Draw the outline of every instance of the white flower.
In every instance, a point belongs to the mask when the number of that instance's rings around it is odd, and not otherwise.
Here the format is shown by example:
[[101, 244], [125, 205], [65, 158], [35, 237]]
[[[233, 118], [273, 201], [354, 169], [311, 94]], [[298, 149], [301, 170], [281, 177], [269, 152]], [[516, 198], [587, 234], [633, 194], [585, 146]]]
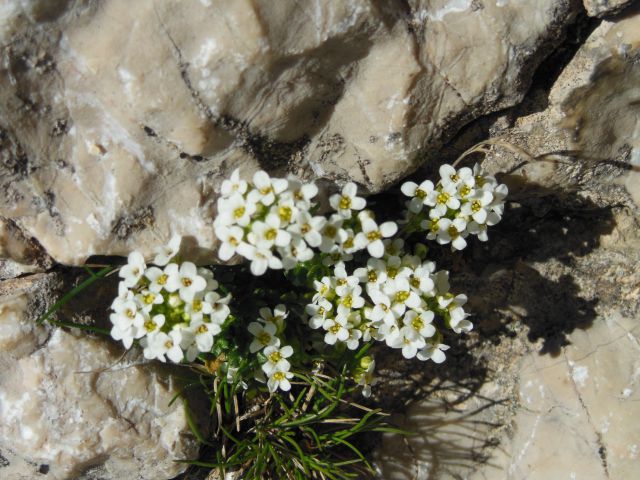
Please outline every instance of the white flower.
[[267, 382], [267, 385], [270, 392], [273, 393], [279, 388], [283, 391], [290, 391], [291, 387], [289, 380], [294, 375], [290, 372], [285, 372], [277, 370], [272, 373]]
[[276, 196], [286, 190], [288, 183], [286, 179], [272, 178], [264, 171], [256, 171], [253, 177], [253, 184], [255, 189], [249, 193], [249, 197], [254, 197], [256, 201], [258, 201], [267, 206], [271, 205], [275, 200]]
[[310, 247], [319, 247], [322, 242], [322, 236], [321, 232], [327, 221], [326, 217], [318, 216], [312, 217], [307, 210], [300, 210], [294, 218], [294, 222], [287, 228], [289, 232], [300, 235]]
[[436, 333], [436, 330], [432, 323], [435, 314], [431, 311], [420, 311], [411, 310], [406, 312], [403, 318], [403, 324], [407, 327], [414, 329], [419, 335], [426, 338], [431, 337]]
[[279, 346], [280, 342], [279, 338], [275, 336], [277, 329], [276, 325], [271, 322], [267, 322], [264, 324], [257, 322], [252, 322], [248, 325], [247, 329], [255, 338], [250, 345], [249, 349], [252, 354], [268, 346]]
[[156, 251], [156, 255], [154, 259], [153, 263], [159, 266], [164, 266], [170, 262], [173, 257], [177, 255], [179, 251], [182, 238], [180, 235], [174, 235], [170, 240], [168, 244], [159, 247]]
[[228, 197], [235, 193], [244, 194], [247, 190], [248, 185], [246, 181], [240, 179], [239, 173], [239, 169], [237, 167], [232, 173], [229, 179], [223, 180], [221, 187], [221, 195], [224, 197]]
[[343, 186], [341, 194], [335, 194], [331, 196], [329, 200], [332, 208], [345, 218], [351, 218], [352, 214], [352, 210], [361, 210], [366, 206], [366, 202], [364, 198], [356, 196], [357, 190], [356, 183], [350, 182]]
[[281, 259], [277, 258], [269, 248], [259, 247], [244, 243], [238, 247], [237, 252], [244, 257], [251, 261], [250, 269], [253, 275], [258, 276], [262, 275], [266, 272], [267, 268], [276, 269], [282, 269], [283, 267]]
[[442, 363], [446, 358], [444, 351], [448, 350], [450, 347], [444, 344], [437, 344], [427, 343], [425, 347], [416, 354], [419, 360], [425, 361], [430, 359], [436, 363]]
[[164, 270], [157, 267], [150, 267], [145, 272], [145, 276], [150, 282], [148, 287], [151, 292], [159, 293], [162, 289], [166, 288], [171, 276], [176, 277], [171, 279], [172, 284], [178, 280], [178, 267], [176, 263], [172, 263], [167, 265]]
[[160, 293], [145, 289], [136, 295], [135, 294], [135, 298], [138, 303], [144, 311], [148, 313], [155, 305], [163, 304], [164, 298]]
[[284, 320], [288, 317], [289, 313], [286, 308], [285, 304], [277, 304], [273, 310], [267, 307], [263, 307], [259, 309], [260, 320], [266, 323], [271, 323], [275, 324], [279, 328], [283, 328]]
[[206, 282], [205, 290], [214, 290], [218, 288], [219, 284], [215, 278], [213, 273], [210, 269], [203, 267], [197, 267], [197, 274], [204, 278]]
[[238, 226], [215, 225], [215, 233], [217, 237], [221, 242], [221, 243], [218, 253], [219, 258], [224, 261], [228, 261], [235, 254], [238, 247], [243, 240], [244, 236], [244, 232], [242, 228]]
[[117, 305], [116, 312], [110, 315], [110, 320], [113, 325], [110, 334], [117, 341], [122, 341], [127, 350], [131, 347], [135, 338], [140, 338], [144, 333], [139, 330], [136, 325], [143, 321], [145, 317], [144, 312], [137, 311], [136, 303], [131, 300], [126, 300]]
[[385, 254], [385, 248], [382, 239], [394, 236], [398, 229], [397, 225], [393, 221], [385, 222], [378, 226], [376, 222], [369, 218], [362, 218], [361, 221], [362, 232], [357, 234], [356, 243], [360, 248], [366, 247], [370, 255], [375, 258], [380, 258]]
[[347, 321], [345, 317], [339, 316], [335, 318], [329, 318], [325, 320], [323, 327], [326, 331], [324, 339], [325, 343], [331, 345], [335, 344], [337, 340], [344, 342], [349, 338], [350, 334], [349, 330], [347, 328]]
[[260, 221], [256, 221], [251, 225], [251, 230], [247, 235], [249, 242], [261, 249], [270, 249], [275, 245], [281, 247], [286, 246], [291, 240], [291, 234], [281, 228], [281, 222], [279, 217], [274, 214], [268, 214], [264, 222]]
[[212, 310], [212, 306], [204, 299], [204, 292], [198, 292], [190, 302], [185, 302], [184, 309], [185, 314], [187, 314], [191, 322], [199, 321], [203, 321], [203, 316], [208, 313]]
[[440, 219], [438, 223], [439, 229], [436, 240], [440, 244], [452, 243], [452, 249], [461, 250], [465, 248], [467, 244], [465, 238], [468, 234], [466, 221], [462, 217], [458, 217], [452, 221], [447, 218]]
[[400, 329], [398, 333], [391, 338], [390, 345], [393, 348], [401, 348], [403, 356], [407, 359], [410, 359], [415, 357], [419, 350], [424, 348], [426, 344], [424, 337], [419, 334], [412, 326], [405, 326]]
[[261, 352], [266, 356], [267, 360], [261, 367], [264, 372], [270, 377], [275, 371], [288, 372], [291, 366], [287, 359], [293, 355], [293, 348], [288, 345], [282, 347], [268, 346]]
[[315, 253], [309, 248], [304, 240], [300, 236], [295, 236], [290, 241], [288, 245], [284, 247], [280, 247], [278, 250], [282, 258], [282, 262], [284, 270], [289, 270], [295, 267], [299, 263], [308, 261], [312, 259]]
[[354, 276], [356, 276], [361, 283], [367, 283], [367, 291], [371, 288], [375, 288], [384, 283], [387, 277], [386, 268], [386, 264], [383, 260], [375, 258], [369, 258], [366, 267], [361, 267], [354, 270]]
[[308, 324], [313, 329], [317, 329], [322, 327], [328, 315], [334, 307], [330, 302], [325, 299], [319, 299], [318, 303], [306, 305], [305, 310], [306, 314], [309, 315]]
[[439, 168], [439, 172], [441, 179], [441, 184], [446, 187], [449, 186], [456, 188], [461, 185], [466, 185], [472, 188], [475, 184], [473, 171], [467, 167], [463, 167], [456, 171], [456, 169], [448, 164], [444, 164]]
[[431, 275], [435, 268], [435, 264], [432, 262], [424, 262], [423, 264], [414, 270], [410, 277], [409, 283], [414, 291], [419, 294], [431, 297], [435, 295], [435, 284], [431, 276]]
[[218, 225], [231, 225], [236, 224], [245, 227], [251, 222], [251, 216], [256, 212], [256, 206], [255, 202], [246, 199], [240, 194], [235, 194], [228, 198], [220, 198], [218, 201], [218, 216], [215, 223]]
[[435, 202], [434, 198], [428, 194], [434, 191], [434, 184], [429, 180], [425, 180], [419, 185], [413, 181], [406, 182], [400, 187], [403, 194], [409, 197], [412, 197], [409, 203], [409, 210], [414, 213], [419, 213], [422, 209], [424, 205], [434, 206]]
[[161, 331], [144, 337], [142, 341], [144, 347], [143, 354], [146, 359], [157, 359], [165, 363], [165, 355], [175, 363], [180, 363], [185, 355], [180, 347], [182, 339], [181, 333], [178, 329], [174, 329], [167, 334]]
[[447, 185], [442, 185], [439, 190], [435, 190], [429, 194], [429, 201], [431, 202], [435, 201], [435, 205], [431, 210], [436, 216], [441, 217], [445, 216], [448, 209], [457, 210], [460, 206], [460, 201], [458, 197], [456, 187], [452, 184]]
[[392, 305], [391, 307], [397, 317], [403, 316], [407, 308], [415, 309], [420, 307], [422, 302], [420, 298], [411, 288], [409, 281], [406, 277], [397, 277], [394, 279], [388, 279], [383, 288], [384, 293], [391, 299]]
[[472, 218], [477, 224], [483, 224], [486, 222], [490, 207], [493, 200], [493, 195], [489, 192], [485, 190], [478, 190], [468, 198], [467, 202], [463, 204], [460, 210], [461, 214]]
[[314, 287], [317, 293], [312, 297], [313, 302], [318, 303], [322, 299], [331, 299], [335, 294], [335, 280], [330, 277], [326, 276], [319, 281], [314, 280]]
[[341, 296], [345, 295], [349, 289], [353, 289], [359, 283], [359, 279], [355, 276], [350, 276], [347, 274], [344, 262], [338, 262], [334, 268], [335, 290], [338, 295]]
[[141, 333], [140, 337], [141, 336], [154, 334], [159, 332], [161, 328], [165, 323], [166, 319], [164, 314], [157, 314], [150, 318], [149, 317], [141, 318], [136, 320], [136, 326]]
[[338, 315], [348, 315], [352, 309], [359, 309], [363, 307], [365, 303], [364, 299], [361, 295], [363, 289], [358, 285], [351, 287], [347, 285], [338, 299], [337, 311]]
[[203, 306], [204, 313], [209, 315], [212, 321], [217, 324], [222, 325], [231, 312], [228, 304], [231, 298], [230, 294], [222, 298], [217, 292], [210, 291], [205, 294], [204, 298], [205, 302]]
[[345, 234], [342, 227], [344, 220], [339, 214], [333, 214], [325, 223], [321, 230], [322, 239], [321, 241], [320, 250], [325, 253], [329, 252], [334, 249], [337, 243], [341, 241]]
[[134, 251], [129, 254], [128, 259], [128, 263], [121, 268], [118, 275], [123, 278], [122, 283], [128, 288], [134, 287], [142, 277], [146, 268], [145, 260], [141, 253]]
[[[195, 346], [199, 352], [210, 352], [213, 346], [214, 337], [222, 331], [218, 324], [201, 321], [197, 321], [191, 323], [190, 329], [194, 337]], [[188, 351], [188, 357], [190, 356]]]
[[391, 308], [391, 299], [381, 291], [376, 289], [372, 289], [368, 291], [368, 293], [374, 305], [373, 308], [365, 310], [367, 318], [373, 322], [383, 322], [390, 325], [395, 324], [396, 319], [397, 317], [395, 313]]
[[311, 199], [317, 195], [318, 191], [318, 187], [313, 183], [304, 183], [294, 177], [290, 176], [288, 179], [288, 189], [297, 205], [302, 209], [307, 210], [311, 207], [312, 204]]
[[349, 336], [345, 342], [349, 350], [355, 350], [359, 347], [360, 343], [360, 339], [364, 336], [362, 331], [356, 328], [351, 328], [349, 331]]
[[[197, 266], [191, 262], [183, 262], [176, 273], [177, 264], [169, 264], [165, 269], [165, 274], [169, 274], [165, 288], [169, 292], [179, 291], [179, 295], [182, 300], [186, 302], [191, 302], [196, 293], [203, 291], [207, 285], [207, 281], [197, 273]], [[175, 267], [170, 269], [173, 265]]]

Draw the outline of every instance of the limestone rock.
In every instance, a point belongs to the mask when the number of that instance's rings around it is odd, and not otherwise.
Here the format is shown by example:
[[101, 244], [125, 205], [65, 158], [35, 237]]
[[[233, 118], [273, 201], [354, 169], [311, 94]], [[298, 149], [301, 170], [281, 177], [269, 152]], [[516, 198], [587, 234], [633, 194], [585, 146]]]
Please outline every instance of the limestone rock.
[[0, 284], [0, 391], [0, 450], [5, 461], [0, 462], [0, 477], [7, 480], [35, 478], [42, 472], [52, 479], [170, 479], [184, 470], [185, 466], [174, 461], [197, 457], [198, 444], [190, 432], [181, 402], [167, 405], [179, 389], [171, 375], [152, 365], [136, 360], [123, 360], [118, 349], [102, 340], [85, 334], [77, 335], [59, 328], [37, 327], [33, 315], [46, 300], [46, 293], [56, 286], [56, 275], [37, 274], [23, 279], [6, 280]]
[[53, 261], [33, 239], [27, 239], [13, 221], [7, 220], [0, 218], [0, 279], [13, 278], [27, 273], [42, 272], [49, 268], [53, 265]]
[[373, 192], [382, 189], [418, 167], [421, 152], [431, 152], [465, 123], [481, 115], [518, 103], [527, 89], [535, 67], [558, 40], [580, 7], [575, 0], [543, 0], [536, 2], [481, 2], [465, 0], [390, 2], [350, 1], [340, 2], [250, 1], [214, 2], [208, 0], [72, 2], [65, 0], [9, 0], [3, 4], [0, 27], [3, 60], [0, 65], [1, 214], [15, 221], [59, 262], [78, 265], [91, 255], [125, 254], [135, 248], [147, 252], [177, 232], [189, 238], [209, 261], [216, 244], [212, 231], [217, 185], [237, 166], [248, 176], [258, 168], [340, 183], [352, 178]]
[[616, 14], [628, 6], [632, 4], [634, 0], [583, 0], [585, 9], [587, 10], [588, 15], [601, 17], [604, 16]]

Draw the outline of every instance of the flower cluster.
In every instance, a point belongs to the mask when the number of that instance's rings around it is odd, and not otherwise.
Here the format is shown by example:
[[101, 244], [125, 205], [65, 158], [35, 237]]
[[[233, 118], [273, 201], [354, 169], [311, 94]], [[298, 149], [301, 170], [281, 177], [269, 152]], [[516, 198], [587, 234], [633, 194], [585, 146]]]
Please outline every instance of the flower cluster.
[[[508, 192], [506, 185], [498, 183], [494, 177], [484, 173], [477, 163], [472, 170], [466, 166], [458, 170], [446, 164], [439, 168], [440, 180], [435, 186], [430, 180], [425, 180], [419, 185], [414, 182], [405, 182], [401, 187], [401, 191], [412, 200], [407, 203], [409, 217], [418, 220], [421, 228], [427, 231], [427, 239], [435, 240], [440, 244], [451, 244], [453, 250], [462, 250], [467, 244], [465, 238], [470, 234], [475, 235], [482, 241], [488, 241], [487, 227], [497, 224], [501, 219], [504, 209], [504, 200]], [[426, 217], [422, 212], [425, 207], [429, 208]]]
[[472, 324], [468, 319], [463, 307], [466, 302], [466, 295], [453, 296], [449, 291], [448, 271], [435, 271], [435, 264], [418, 255], [402, 254], [403, 240], [397, 239], [393, 241], [385, 240], [385, 254], [380, 258], [370, 257], [365, 267], [357, 268], [349, 275], [343, 262], [334, 266], [333, 275], [315, 281], [315, 293], [311, 303], [307, 305], [308, 323], [311, 329], [324, 329], [324, 342], [329, 345], [340, 344], [351, 350], [357, 349], [361, 342], [367, 342], [371, 340], [384, 341], [389, 347], [401, 349], [405, 358], [417, 357], [421, 360], [432, 360], [440, 364], [445, 358], [443, 351], [449, 347], [441, 343], [442, 336], [434, 323], [436, 315], [444, 320], [444, 325], [457, 333], [466, 332], [472, 329]]
[[330, 203], [335, 212], [328, 217], [313, 215], [316, 205], [312, 200], [319, 190], [313, 183], [305, 184], [294, 178], [284, 179], [271, 177], [264, 171], [255, 172], [251, 183], [239, 178], [239, 171], [235, 170], [229, 179], [223, 182], [218, 203], [218, 215], [214, 222], [215, 234], [221, 242], [219, 257], [225, 261], [238, 254], [251, 261], [251, 272], [257, 276], [262, 275], [268, 268], [290, 270], [299, 263], [309, 261], [315, 254], [314, 249], [326, 254], [326, 264], [350, 260], [355, 252], [366, 249], [373, 257], [380, 257], [384, 254], [382, 240], [392, 236], [398, 231], [395, 222], [376, 223], [372, 212], [364, 210], [367, 201], [356, 195], [357, 188], [354, 183], [345, 184], [341, 192], [330, 197]]
[[278, 388], [284, 391], [289, 391], [291, 387], [289, 380], [294, 375], [290, 372], [291, 364], [287, 359], [293, 355], [293, 348], [288, 345], [281, 346], [281, 340], [278, 335], [284, 330], [284, 322], [289, 313], [281, 303], [275, 307], [273, 311], [266, 307], [259, 309], [260, 318], [248, 325], [248, 330], [254, 337], [249, 347], [251, 353], [259, 352], [259, 356], [263, 361], [261, 367], [264, 374], [268, 377], [267, 385], [270, 392], [275, 392]]
[[166, 357], [177, 364], [185, 358], [191, 363], [200, 352], [211, 352], [215, 336], [220, 333], [230, 311], [229, 307], [230, 295], [222, 297], [217, 290], [218, 284], [210, 270], [198, 267], [190, 262], [172, 262], [179, 249], [181, 237], [173, 237], [168, 245], [158, 250], [152, 265], [148, 267], [141, 253], [133, 252], [129, 255], [127, 264], [120, 269], [119, 275], [122, 279], [119, 285], [119, 294], [111, 306], [113, 313], [109, 316], [112, 324], [111, 337], [122, 342], [129, 349], [135, 339], [139, 340], [146, 358], [166, 361]]

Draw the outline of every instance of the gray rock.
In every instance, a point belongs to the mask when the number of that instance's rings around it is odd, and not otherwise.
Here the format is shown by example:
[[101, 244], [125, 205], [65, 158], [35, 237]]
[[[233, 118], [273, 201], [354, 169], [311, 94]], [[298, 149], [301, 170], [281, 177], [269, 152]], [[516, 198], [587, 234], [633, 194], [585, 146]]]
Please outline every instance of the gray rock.
[[46, 479], [170, 479], [185, 470], [185, 465], [175, 461], [194, 458], [198, 455], [199, 445], [189, 428], [181, 401], [168, 405], [180, 387], [170, 372], [136, 358], [126, 357], [112, 344], [86, 334], [77, 334], [58, 328], [36, 326], [34, 316], [57, 290], [57, 275], [37, 274], [22, 279], [6, 280], [0, 284], [0, 441], [0, 451], [5, 460], [0, 462], [0, 477], [7, 480], [29, 479], [39, 477], [38, 473], [46, 473]]
[[634, 0], [583, 0], [585, 9], [586, 9], [589, 16], [594, 16], [601, 17], [616, 14], [634, 3]]
[[216, 244], [210, 222], [215, 213], [216, 187], [237, 166], [248, 176], [259, 167], [275, 174], [289, 173], [335, 183], [354, 180], [377, 192], [418, 167], [420, 152], [433, 152], [468, 120], [521, 101], [536, 67], [580, 9], [574, 0], [523, 2], [434, 1], [382, 2], [351, 0], [343, 2], [241, 1], [223, 4], [207, 0], [74, 2], [63, 0], [10, 0], [4, 3], [0, 32], [3, 59], [0, 63], [0, 138], [4, 139], [0, 212], [40, 242], [55, 261], [79, 265], [90, 255], [126, 254], [135, 248], [147, 253], [176, 233], [190, 237], [209, 261]]

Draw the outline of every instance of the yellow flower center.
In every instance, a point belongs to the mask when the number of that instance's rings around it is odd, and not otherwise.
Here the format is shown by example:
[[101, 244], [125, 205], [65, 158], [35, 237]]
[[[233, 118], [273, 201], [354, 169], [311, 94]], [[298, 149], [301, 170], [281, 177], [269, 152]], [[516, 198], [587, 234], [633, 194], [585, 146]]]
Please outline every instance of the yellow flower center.
[[145, 295], [143, 299], [145, 304], [149, 305], [153, 303], [156, 297], [156, 295], [152, 293], [147, 293], [149, 294]]
[[278, 210], [278, 214], [281, 220], [284, 221], [288, 222], [291, 220], [292, 214], [292, 210], [290, 207], [286, 206], [280, 206]]
[[131, 309], [127, 309], [125, 313], [126, 313], [127, 317], [131, 319], [135, 318], [135, 311], [134, 311]]
[[400, 291], [396, 293], [395, 297], [395, 301], [401, 303], [405, 302], [409, 297], [410, 296], [410, 292], [406, 291]]
[[389, 267], [387, 270], [387, 274], [391, 279], [395, 279], [398, 273], [398, 269], [397, 269], [393, 267]]
[[368, 281], [374, 283], [372, 282], [377, 282], [378, 277], [376, 272], [372, 270], [371, 269], [368, 273]]
[[277, 381], [281, 381], [285, 379], [285, 373], [280, 371], [278, 371], [273, 374], [272, 378], [276, 380]]
[[421, 199], [423, 199], [426, 197], [427, 193], [423, 190], [419, 188], [418, 188], [415, 193], [415, 196]]
[[317, 312], [320, 315], [324, 315], [326, 311], [324, 307], [320, 307]]
[[378, 231], [372, 231], [367, 234], [367, 239], [372, 242], [381, 238], [382, 236], [380, 232]]
[[197, 332], [199, 334], [203, 334], [209, 331], [206, 325], [204, 324], [202, 324], [198, 327]]
[[414, 318], [411, 323], [412, 327], [417, 331], [419, 331], [423, 328], [424, 324], [424, 322], [420, 316], [418, 316]]
[[335, 335], [340, 331], [341, 327], [341, 325], [337, 324], [335, 324], [327, 330], [331, 333]]
[[147, 332], [151, 332], [155, 330], [157, 327], [157, 325], [153, 320], [149, 319], [144, 323], [144, 327]]
[[164, 344], [165, 348], [170, 349], [174, 346], [174, 344], [172, 340], [167, 340]]
[[307, 223], [305, 223], [301, 228], [301, 232], [303, 235], [309, 233], [307, 232], [311, 231], [311, 226]]
[[479, 187], [483, 187], [485, 185], [486, 181], [483, 176], [478, 175], [476, 176], [475, 177], [475, 182]]
[[269, 360], [273, 363], [277, 363], [278, 362], [283, 358], [281, 353], [278, 351], [274, 351], [268, 356]]
[[343, 244], [343, 246], [345, 249], [349, 249], [354, 247], [354, 237], [348, 237]]
[[463, 197], [465, 197], [471, 193], [471, 189], [467, 184], [460, 189], [460, 195]]
[[482, 208], [482, 206], [480, 202], [476, 200], [476, 201], [473, 202], [471, 206], [471, 210], [475, 213], [481, 210]]
[[452, 182], [458, 182], [460, 179], [458, 175], [456, 174], [449, 175]]
[[449, 235], [453, 238], [457, 238], [459, 235], [459, 233], [457, 229], [454, 225], [450, 225], [447, 231]]
[[429, 230], [433, 233], [437, 233], [439, 230], [439, 220], [437, 219], [432, 219], [429, 226]]
[[271, 339], [271, 335], [265, 331], [261, 331], [257, 336], [258, 341], [262, 344], [264, 345], [268, 345], [270, 343]]
[[182, 280], [182, 284], [186, 287], [188, 287], [192, 285], [192, 281], [191, 279], [187, 277], [183, 277]]
[[414, 278], [411, 278], [410, 283], [414, 288], [419, 288], [420, 284], [420, 279], [416, 277], [412, 277]]
[[163, 273], [163, 274], [160, 275], [157, 280], [157, 284], [162, 286], [166, 284], [168, 280], [168, 275]]
[[347, 196], [342, 196], [339, 203], [339, 208], [342, 209], [349, 209], [351, 206], [351, 198]]
[[262, 195], [266, 195], [272, 191], [273, 190], [271, 186], [269, 186], [259, 190]]
[[339, 279], [338, 279], [336, 283], [340, 286], [346, 285], [347, 283], [346, 279], [341, 278]]
[[331, 238], [335, 237], [336, 233], [337, 235], [337, 230], [334, 226], [330, 225], [324, 229], [324, 231], [325, 235]]
[[240, 219], [245, 213], [246, 210], [244, 206], [240, 206], [233, 210], [233, 215], [236, 219]]
[[239, 245], [239, 244], [238, 240], [234, 237], [230, 237], [229, 239], [229, 243], [233, 246], [235, 247]]
[[202, 301], [199, 299], [195, 299], [193, 302], [192, 309], [197, 312], [201, 311], [202, 309]]
[[275, 239], [277, 236], [277, 230], [274, 228], [270, 228], [272, 229], [267, 230], [264, 235], [266, 239], [271, 241]]
[[446, 204], [450, 197], [450, 195], [449, 194], [445, 192], [440, 192], [442, 193], [439, 193], [436, 200], [437, 200], [437, 203], [442, 204]]
[[344, 297], [343, 298], [341, 302], [344, 307], [348, 308], [351, 308], [353, 299], [352, 296], [353, 295], [348, 295]]

